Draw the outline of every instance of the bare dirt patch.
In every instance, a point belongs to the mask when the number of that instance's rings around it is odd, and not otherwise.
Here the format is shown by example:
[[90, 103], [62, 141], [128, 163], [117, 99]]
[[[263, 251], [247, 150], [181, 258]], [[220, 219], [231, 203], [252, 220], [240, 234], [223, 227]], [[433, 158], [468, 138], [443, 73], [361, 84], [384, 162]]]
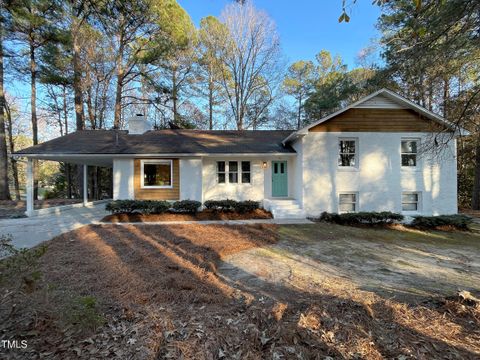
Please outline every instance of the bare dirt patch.
[[149, 222], [172, 221], [197, 221], [220, 220], [237, 220], [260, 219], [271, 219], [273, 214], [263, 209], [257, 209], [253, 211], [244, 213], [230, 212], [222, 212], [210, 210], [204, 210], [194, 214], [174, 213], [151, 214], [129, 213], [124, 213], [108, 215], [101, 220], [104, 222], [118, 223], [121, 222]]
[[[402, 234], [398, 241], [419, 241], [410, 233], [403, 234], [394, 230], [369, 231], [365, 229], [313, 225], [307, 226], [277, 226], [273, 225], [239, 226], [176, 225], [168, 226], [88, 226], [53, 239], [42, 262], [43, 284], [49, 286], [49, 292], [34, 292], [17, 301], [17, 310], [8, 317], [11, 307], [5, 300], [0, 306], [1, 326], [2, 333], [14, 338], [28, 338], [29, 351], [8, 353], [19, 358], [37, 358], [40, 353], [49, 358], [178, 359], [257, 359], [392, 358], [461, 358], [472, 359], [480, 357], [480, 318], [478, 306], [443, 297], [404, 298], [394, 297], [373, 287], [364, 287], [352, 275], [353, 270], [341, 268], [349, 261], [340, 259], [343, 246], [334, 247], [322, 258], [326, 245], [318, 252], [313, 251], [315, 243], [360, 240], [356, 248], [361, 248], [370, 240], [378, 244], [359, 257], [374, 253], [377, 247], [395, 245], [391, 232]], [[106, 323], [94, 331], [84, 332], [63, 321], [62, 313], [71, 297], [92, 296], [98, 299]], [[469, 247], [471, 240], [452, 239], [448, 233], [446, 238], [431, 238], [432, 243], [444, 248]], [[261, 253], [250, 262], [241, 261], [244, 254]], [[353, 251], [345, 257], [355, 257]], [[1, 293], [9, 290], [5, 285]]]

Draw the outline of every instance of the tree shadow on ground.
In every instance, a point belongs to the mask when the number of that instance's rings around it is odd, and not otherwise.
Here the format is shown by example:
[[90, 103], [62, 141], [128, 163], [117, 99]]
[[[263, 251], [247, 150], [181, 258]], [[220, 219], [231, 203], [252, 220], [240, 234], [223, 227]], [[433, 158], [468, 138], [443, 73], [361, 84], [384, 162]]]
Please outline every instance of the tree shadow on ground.
[[[54, 239], [49, 244], [48, 255], [41, 266], [46, 282], [54, 284], [63, 292], [97, 297], [108, 320], [122, 319], [118, 328], [131, 329], [116, 337], [115, 344], [123, 351], [121, 357], [111, 352], [112, 341], [96, 342], [97, 338], [113, 331], [110, 323], [91, 336], [99, 354], [107, 354], [111, 358], [174, 358], [197, 359], [226, 358], [232, 359], [293, 358], [394, 358], [403, 355], [418, 358], [479, 358], [479, 346], [471, 343], [475, 337], [466, 338], [451, 320], [434, 311], [412, 308], [404, 304], [366, 292], [338, 293], [326, 284], [313, 291], [283, 283], [273, 283], [244, 269], [235, 270], [242, 276], [230, 278], [217, 269], [224, 257], [239, 251], [271, 244], [278, 240], [277, 226], [210, 226], [200, 225], [140, 226], [87, 226]], [[36, 352], [51, 351], [53, 359], [72, 356], [72, 346], [51, 345], [52, 337], [47, 333], [38, 336], [31, 346]], [[83, 352], [79, 358], [93, 358], [91, 354]], [[137, 343], [134, 347], [129, 342], [132, 337]]]

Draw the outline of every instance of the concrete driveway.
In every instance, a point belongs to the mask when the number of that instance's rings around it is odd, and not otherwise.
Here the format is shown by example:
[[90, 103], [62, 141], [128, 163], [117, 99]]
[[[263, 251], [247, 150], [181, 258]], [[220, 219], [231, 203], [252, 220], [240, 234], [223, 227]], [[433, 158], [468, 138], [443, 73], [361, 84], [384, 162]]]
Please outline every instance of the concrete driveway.
[[57, 213], [47, 214], [29, 218], [7, 219], [0, 219], [0, 235], [9, 234], [12, 236], [14, 246], [18, 248], [30, 248], [61, 234], [76, 229], [85, 225], [95, 223], [108, 214], [105, 210], [105, 203], [95, 204], [87, 207], [82, 207], [63, 210]]
[[358, 290], [366, 290], [387, 298], [393, 297], [408, 301], [423, 300], [430, 297], [452, 295], [461, 290], [471, 291], [477, 297], [480, 293], [480, 228], [467, 232], [424, 232], [406, 229], [396, 230], [392, 229], [358, 228], [320, 223], [321, 224], [284, 226], [279, 228], [280, 241], [276, 244], [267, 247], [253, 248], [225, 258], [220, 270], [227, 278], [251, 287], [264, 287], [265, 283], [284, 286], [310, 292], [327, 287], [331, 291], [352, 293]]

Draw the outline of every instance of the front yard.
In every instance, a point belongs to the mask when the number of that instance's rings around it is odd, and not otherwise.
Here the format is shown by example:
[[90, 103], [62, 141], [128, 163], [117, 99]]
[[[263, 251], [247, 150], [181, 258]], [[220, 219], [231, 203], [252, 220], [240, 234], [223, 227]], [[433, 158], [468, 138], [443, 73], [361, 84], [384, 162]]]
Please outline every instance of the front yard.
[[375, 359], [384, 358], [478, 358], [480, 354], [480, 310], [476, 304], [462, 303], [454, 296], [458, 290], [467, 290], [478, 297], [480, 290], [480, 230], [469, 233], [425, 232], [402, 229], [372, 229], [347, 227], [320, 223], [311, 225], [282, 226], [268, 225], [241, 226], [189, 225], [91, 225], [55, 238], [48, 243], [48, 250], [40, 259], [39, 269], [43, 277], [28, 291], [11, 293], [22, 281], [18, 278], [7, 278], [1, 286], [0, 329], [3, 339], [27, 339], [29, 348], [8, 351], [8, 356], [20, 358], [54, 358], [216, 359], [363, 358]]

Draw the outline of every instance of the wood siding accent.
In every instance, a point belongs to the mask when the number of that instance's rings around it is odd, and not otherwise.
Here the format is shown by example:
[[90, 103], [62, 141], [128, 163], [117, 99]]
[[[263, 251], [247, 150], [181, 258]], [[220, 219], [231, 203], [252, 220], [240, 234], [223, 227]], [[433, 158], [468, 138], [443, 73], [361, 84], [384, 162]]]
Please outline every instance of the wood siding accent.
[[315, 132], [434, 132], [440, 130], [440, 125], [428, 119], [409, 109], [376, 109], [354, 108], [346, 111], [324, 122], [313, 127], [308, 131]]
[[134, 159], [134, 195], [135, 199], [142, 200], [179, 200], [180, 189], [179, 186], [179, 159], [169, 159], [163, 158], [153, 159], [149, 158], [148, 160], [172, 160], [173, 166], [173, 187], [164, 189], [153, 189], [141, 188], [141, 159]]

